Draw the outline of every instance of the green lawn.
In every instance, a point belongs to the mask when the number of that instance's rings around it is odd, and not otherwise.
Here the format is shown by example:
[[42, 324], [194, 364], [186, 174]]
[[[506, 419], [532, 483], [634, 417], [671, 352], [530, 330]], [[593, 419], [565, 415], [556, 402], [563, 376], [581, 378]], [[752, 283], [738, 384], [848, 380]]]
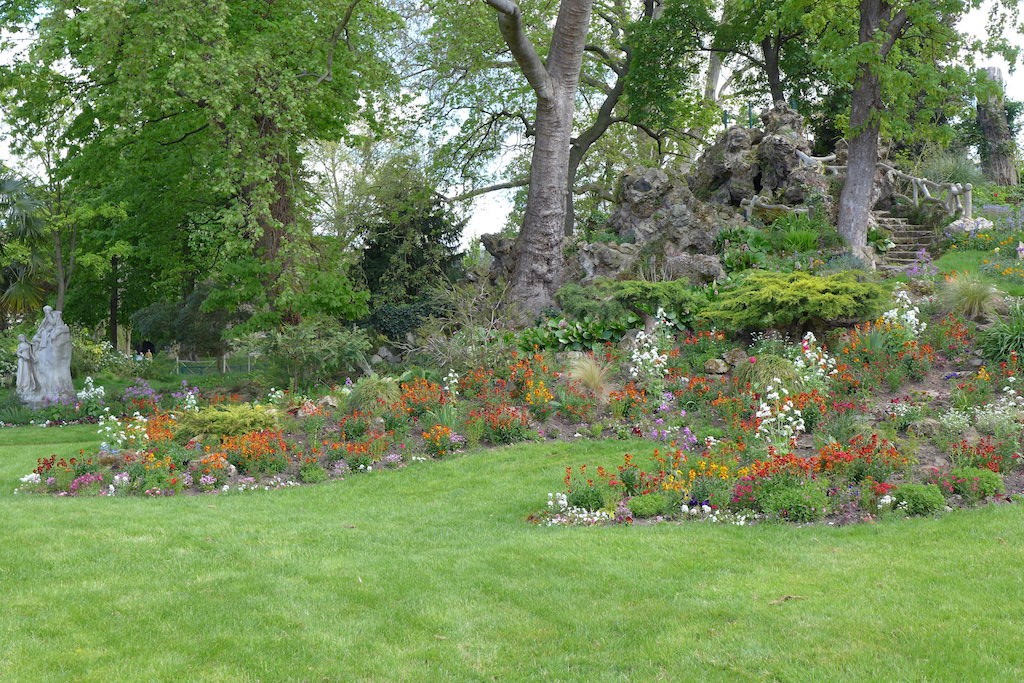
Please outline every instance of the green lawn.
[[1008, 294], [1019, 297], [1024, 296], [1024, 285], [1013, 283], [991, 275], [983, 275], [980, 270], [983, 260], [993, 257], [989, 251], [958, 251], [954, 250], [946, 253], [936, 260], [935, 264], [940, 273], [967, 272], [971, 273], [982, 274], [984, 279]]
[[69, 456], [94, 440], [92, 427], [0, 430], [0, 578], [5, 604], [0, 613], [0, 676], [5, 680], [625, 680], [1010, 680], [1024, 678], [1024, 571], [1024, 506], [1002, 506], [928, 519], [844, 528], [730, 527], [700, 524], [577, 529], [531, 527], [523, 521], [560, 483], [566, 464], [616, 461], [626, 444], [614, 442], [516, 446], [303, 489], [178, 499], [61, 499], [11, 495], [18, 478], [51, 452]]

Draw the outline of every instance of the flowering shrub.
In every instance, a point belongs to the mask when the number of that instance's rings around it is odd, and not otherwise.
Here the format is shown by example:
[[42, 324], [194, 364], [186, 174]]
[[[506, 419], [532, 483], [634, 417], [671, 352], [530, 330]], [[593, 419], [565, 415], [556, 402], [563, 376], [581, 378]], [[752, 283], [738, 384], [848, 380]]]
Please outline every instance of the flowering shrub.
[[104, 451], [116, 452], [127, 449], [132, 450], [143, 449], [149, 440], [147, 429], [148, 419], [137, 412], [132, 416], [119, 419], [110, 414], [109, 408], [105, 408], [98, 423], [99, 427], [97, 432], [103, 440], [100, 448]]
[[403, 408], [410, 414], [418, 417], [444, 403], [446, 399], [442, 386], [423, 378], [416, 378], [410, 382], [402, 383], [400, 387], [402, 392], [400, 402]]
[[77, 393], [78, 409], [83, 414], [98, 418], [101, 414], [104, 406], [105, 396], [105, 389], [102, 385], [96, 386], [91, 376], [87, 376], [82, 389]]
[[569, 503], [567, 495], [563, 493], [549, 493], [547, 508], [544, 514], [532, 518], [535, 522], [550, 526], [591, 526], [608, 522], [612, 520], [612, 515], [606, 511], [600, 510], [595, 511], [573, 506]]
[[668, 357], [662, 350], [667, 344], [668, 326], [663, 309], [659, 308], [656, 315], [653, 331], [649, 334], [642, 330], [638, 332], [633, 343], [631, 354], [630, 376], [635, 381], [659, 388], [666, 375]]
[[127, 404], [133, 405], [134, 410], [143, 414], [150, 414], [156, 412], [159, 408], [159, 403], [162, 396], [155, 391], [145, 379], [140, 378], [136, 378], [134, 384], [126, 387], [122, 395], [122, 400]]
[[797, 435], [805, 431], [805, 425], [801, 410], [796, 407], [786, 388], [781, 386], [777, 378], [773, 384], [769, 384], [755, 414], [757, 425], [754, 434], [768, 445], [783, 448], [794, 445]]
[[284, 440], [282, 432], [265, 430], [241, 435], [224, 437], [220, 447], [229, 462], [236, 467], [239, 472], [250, 474], [263, 474], [284, 472], [289, 463], [288, 446]]
[[837, 360], [828, 353], [826, 348], [819, 345], [815, 336], [812, 332], [807, 332], [803, 337], [799, 346], [799, 351], [793, 356], [793, 364], [803, 384], [808, 385], [826, 386], [831, 378], [837, 374]]
[[988, 469], [971, 467], [957, 467], [947, 472], [935, 471], [929, 479], [931, 483], [947, 495], [959, 495], [968, 503], [975, 504], [986, 498], [990, 498], [1005, 492], [1005, 486], [999, 474]]
[[883, 313], [882, 321], [901, 327], [914, 338], [919, 337], [927, 328], [927, 323], [920, 319], [920, 310], [911, 300], [906, 290], [899, 289], [894, 294], [897, 306]]
[[457, 434], [449, 427], [439, 424], [422, 433], [428, 454], [437, 458], [442, 458], [458, 450], [465, 442], [465, 438]]
[[964, 440], [953, 445], [950, 454], [950, 461], [956, 467], [984, 468], [993, 472], [1000, 472], [1005, 471], [1004, 459], [997, 445], [988, 437], [983, 437], [976, 443], [972, 444]]
[[645, 391], [637, 387], [634, 383], [630, 382], [620, 391], [612, 391], [609, 395], [609, 405], [613, 415], [618, 419], [632, 420], [643, 416], [647, 402], [647, 396]]
[[509, 444], [521, 441], [526, 438], [529, 428], [529, 419], [527, 411], [505, 403], [494, 406], [488, 406], [480, 410], [470, 411], [470, 416], [481, 420], [483, 425], [483, 437], [493, 444]]

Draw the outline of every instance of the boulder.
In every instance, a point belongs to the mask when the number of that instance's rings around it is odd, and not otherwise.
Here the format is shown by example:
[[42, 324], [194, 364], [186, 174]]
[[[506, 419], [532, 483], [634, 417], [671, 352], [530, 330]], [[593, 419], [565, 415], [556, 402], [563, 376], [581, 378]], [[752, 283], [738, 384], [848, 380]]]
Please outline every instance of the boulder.
[[639, 245], [626, 243], [622, 244], [599, 242], [598, 243], [584, 244], [580, 246], [577, 253], [580, 266], [583, 272], [583, 281], [588, 282], [597, 277], [603, 277], [616, 278], [629, 272], [637, 260], [640, 250]]
[[717, 203], [738, 206], [742, 200], [752, 198], [760, 187], [760, 170], [753, 147], [758, 136], [755, 131], [737, 126], [733, 126], [725, 131], [712, 146], [703, 153], [688, 180], [689, 185], [697, 195]]
[[723, 355], [723, 359], [733, 367], [737, 366], [743, 363], [749, 362], [749, 356], [746, 350], [737, 347], [729, 350]]
[[717, 256], [701, 254], [680, 254], [666, 257], [664, 271], [665, 277], [669, 279], [686, 279], [691, 285], [702, 285], [717, 281], [724, 281], [727, 276]]
[[718, 375], [727, 374], [731, 369], [729, 364], [724, 360], [717, 358], [713, 358], [706, 361], [704, 369], [707, 374], [714, 374]]
[[628, 173], [622, 178], [618, 192], [619, 204], [609, 220], [608, 227], [624, 241], [641, 245], [658, 240], [665, 240], [673, 243], [677, 251], [687, 251], [693, 253], [708, 253], [712, 250], [715, 236], [715, 213], [711, 208], [696, 200], [684, 182], [672, 182], [662, 169], [638, 169]]
[[[806, 140], [803, 123], [803, 119], [798, 112], [790, 107], [784, 101], [780, 100], [774, 103], [772, 107], [761, 112], [760, 117], [765, 134], [778, 134], [795, 136]], [[809, 143], [805, 151], [810, 149]]]

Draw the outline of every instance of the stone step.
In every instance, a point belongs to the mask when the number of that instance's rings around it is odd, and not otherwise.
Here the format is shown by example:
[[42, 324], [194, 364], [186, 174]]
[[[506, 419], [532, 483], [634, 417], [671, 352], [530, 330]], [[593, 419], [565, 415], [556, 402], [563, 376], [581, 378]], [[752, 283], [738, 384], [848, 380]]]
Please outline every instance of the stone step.
[[887, 253], [884, 258], [885, 262], [896, 263], [903, 263], [908, 264], [923, 261], [931, 260], [930, 256], [926, 259], [922, 259], [915, 255], [891, 255]]
[[902, 246], [898, 246], [887, 251], [886, 254], [896, 255], [899, 254], [913, 255], [923, 251], [930, 253], [928, 248], [924, 246], [914, 248]]

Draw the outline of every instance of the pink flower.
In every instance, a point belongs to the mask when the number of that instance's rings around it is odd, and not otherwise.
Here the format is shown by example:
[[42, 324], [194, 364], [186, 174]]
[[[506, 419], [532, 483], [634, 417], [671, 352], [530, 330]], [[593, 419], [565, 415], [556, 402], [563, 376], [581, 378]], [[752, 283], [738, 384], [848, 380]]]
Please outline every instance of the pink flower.
[[752, 356], [750, 357], [749, 358], [749, 363], [753, 364], [756, 363], [756, 357]]

